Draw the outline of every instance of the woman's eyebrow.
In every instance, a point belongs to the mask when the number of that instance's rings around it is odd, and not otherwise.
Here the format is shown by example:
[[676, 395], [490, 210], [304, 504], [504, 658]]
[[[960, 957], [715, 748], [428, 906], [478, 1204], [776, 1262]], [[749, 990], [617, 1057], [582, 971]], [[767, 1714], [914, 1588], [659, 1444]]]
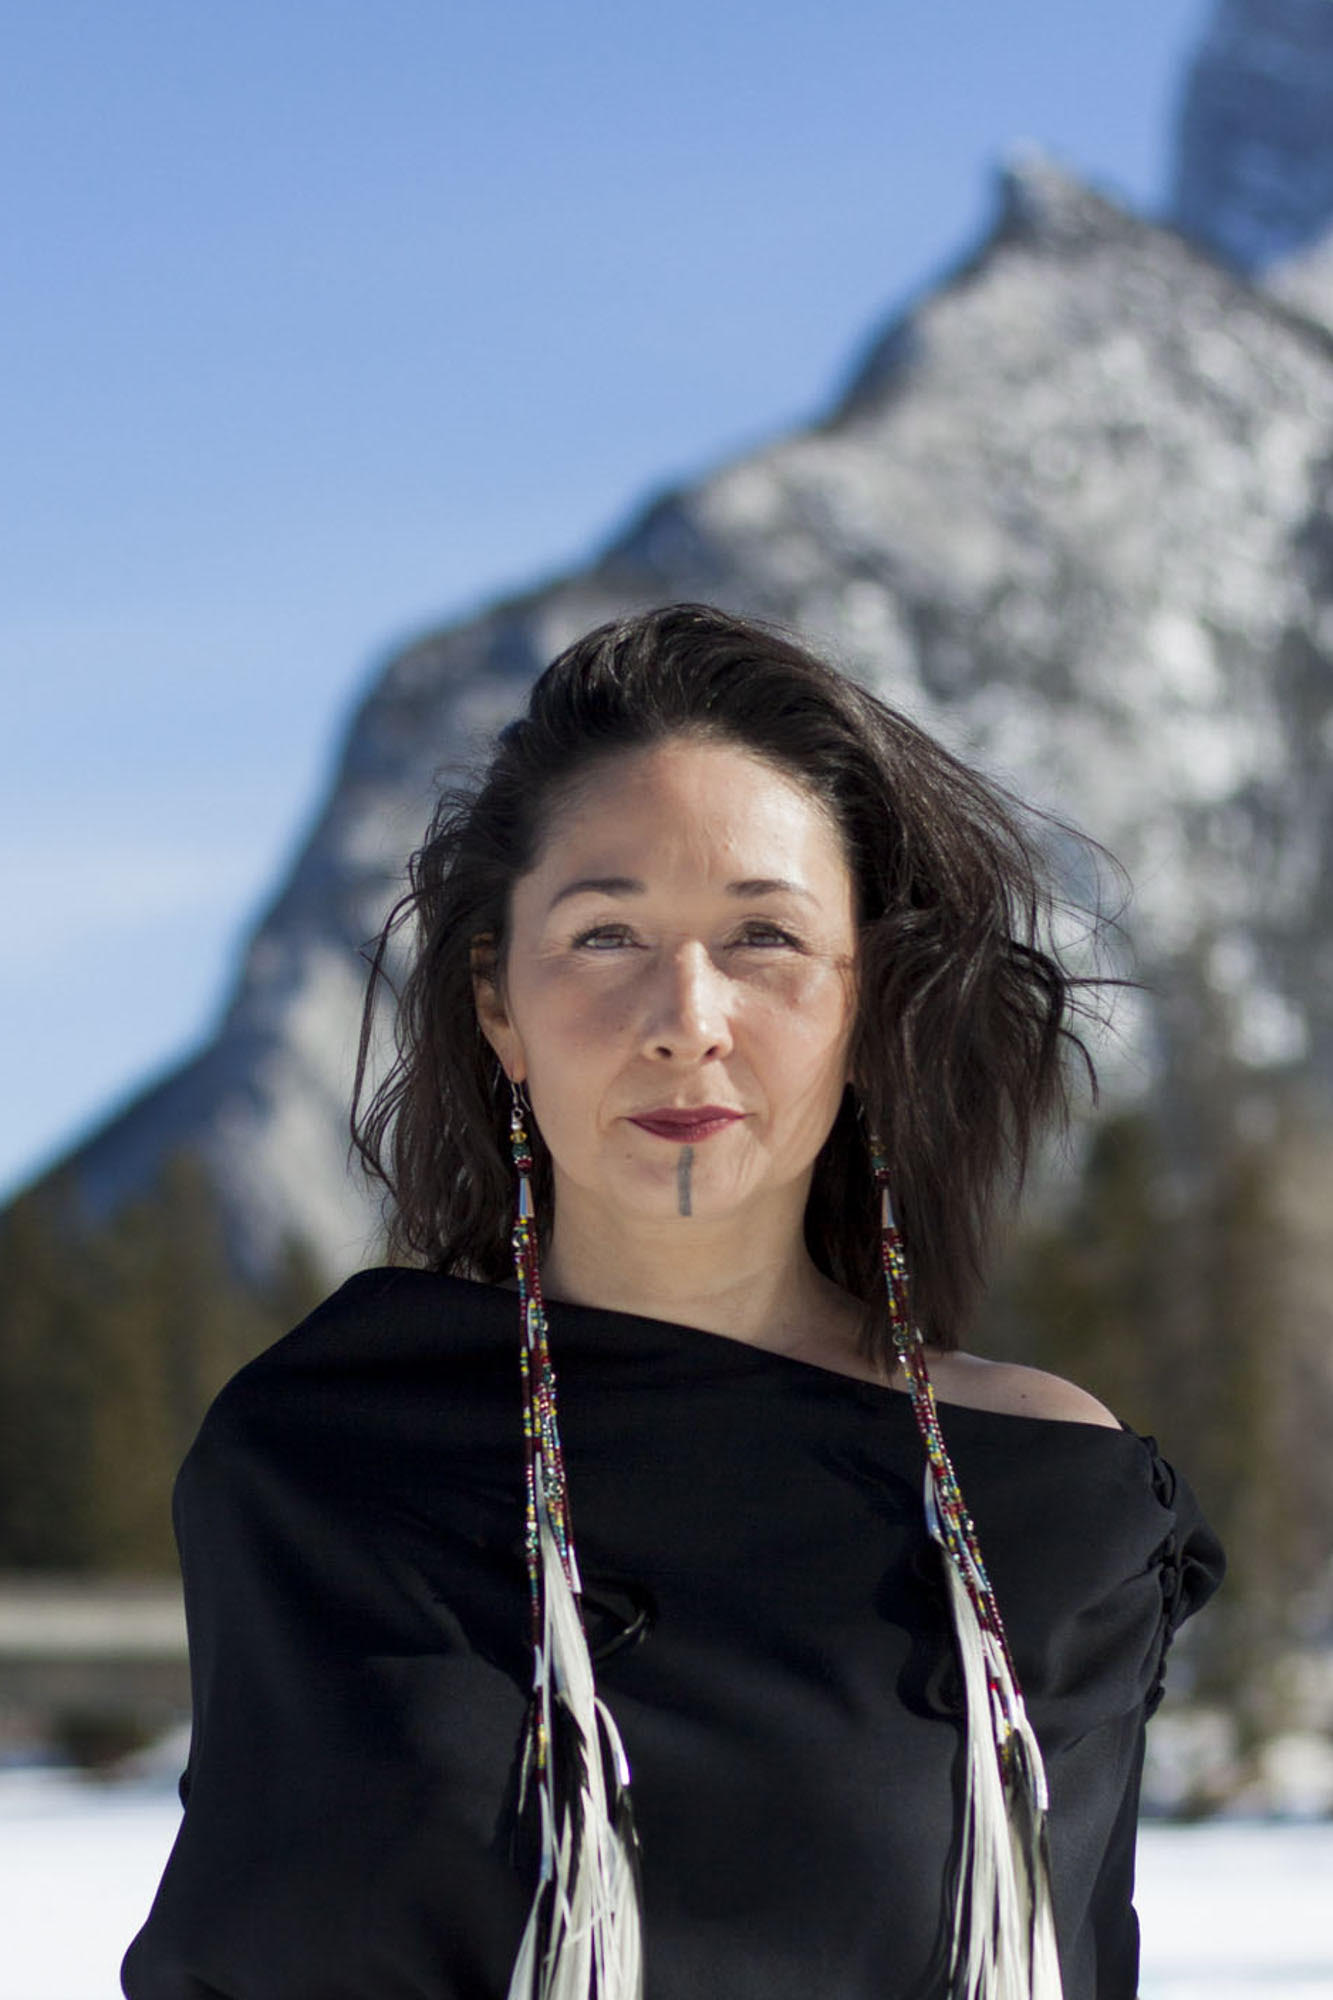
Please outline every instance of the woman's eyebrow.
[[[565, 885], [556, 893], [548, 907], [548, 914], [561, 902], [578, 894], [593, 892], [620, 897], [647, 893], [647, 885], [640, 880], [622, 876], [580, 878]], [[749, 878], [726, 885], [725, 893], [740, 898], [779, 892], [791, 893], [813, 901], [818, 900], [810, 890], [799, 884], [782, 878]]]

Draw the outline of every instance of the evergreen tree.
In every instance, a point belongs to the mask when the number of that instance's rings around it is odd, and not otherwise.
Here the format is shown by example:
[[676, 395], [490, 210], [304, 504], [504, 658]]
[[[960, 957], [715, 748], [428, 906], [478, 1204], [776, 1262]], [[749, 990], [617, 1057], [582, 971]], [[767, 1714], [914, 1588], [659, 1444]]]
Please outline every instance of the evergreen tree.
[[1106, 1120], [1093, 1135], [1076, 1196], [1064, 1215], [1029, 1229], [1019, 1238], [1000, 1284], [983, 1339], [989, 1350], [1053, 1370], [1087, 1386], [1135, 1429], [1156, 1433], [1166, 1457], [1179, 1461], [1228, 1550], [1229, 1580], [1193, 1645], [1199, 1691], [1225, 1700], [1252, 1736], [1274, 1727], [1272, 1666], [1301, 1636], [1300, 1615], [1326, 1563], [1333, 1517], [1333, 1486], [1324, 1442], [1333, 1413], [1333, 1290], [1325, 1287], [1318, 1310], [1309, 1297], [1318, 1204], [1307, 1204], [1303, 1226], [1290, 1192], [1306, 1189], [1320, 1159], [1326, 1188], [1333, 1183], [1333, 1140], [1306, 1129], [1275, 1092], [1263, 1099], [1220, 1079], [1194, 1116], [1204, 1143], [1191, 1171], [1172, 1155], [1161, 1119], [1144, 1111]]
[[83, 1223], [69, 1188], [47, 1186], [19, 1199], [0, 1220], [0, 1567], [169, 1573], [174, 1566], [169, 1505], [173, 1476], [213, 1395], [234, 1369], [303, 1317], [326, 1288], [314, 1260], [301, 1244], [288, 1244], [272, 1284], [262, 1291], [241, 1283], [229, 1263], [217, 1200], [203, 1165], [183, 1153], [168, 1161], [152, 1190], [98, 1229]]
[[22, 1567], [85, 1567], [92, 1558], [96, 1505], [89, 1474], [87, 1442], [99, 1388], [95, 1351], [96, 1284], [87, 1262], [74, 1248], [80, 1233], [70, 1189], [60, 1182], [18, 1198], [0, 1218], [0, 1562]]

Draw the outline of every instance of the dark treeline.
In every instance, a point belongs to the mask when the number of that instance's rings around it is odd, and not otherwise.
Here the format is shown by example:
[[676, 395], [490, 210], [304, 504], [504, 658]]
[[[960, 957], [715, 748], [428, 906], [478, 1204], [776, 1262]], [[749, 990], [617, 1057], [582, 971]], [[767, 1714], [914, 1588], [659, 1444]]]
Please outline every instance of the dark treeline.
[[1074, 1377], [1136, 1430], [1155, 1435], [1164, 1453], [1184, 1470], [1229, 1552], [1228, 1583], [1184, 1642], [1197, 1694], [1228, 1706], [1240, 1725], [1242, 1746], [1282, 1728], [1282, 1680], [1273, 1670], [1294, 1648], [1328, 1641], [1330, 1554], [1333, 1549], [1333, 1465], [1327, 1443], [1333, 1418], [1333, 1135], [1311, 1122], [1295, 1101], [1235, 1097], [1216, 1079], [1213, 1100], [1195, 1104], [1196, 1168], [1182, 1167], [1180, 1133], [1160, 1109], [1105, 1119], [1094, 1131], [1075, 1202], [1056, 1220], [1026, 1231], [1016, 1243], [981, 1337], [986, 1348]]
[[216, 1200], [203, 1167], [185, 1154], [169, 1161], [153, 1190], [99, 1230], [82, 1225], [72, 1187], [50, 1181], [16, 1200], [0, 1218], [0, 1568], [135, 1573], [171, 1572], [175, 1565], [169, 1508], [171, 1482], [210, 1398], [234, 1369], [303, 1317], [321, 1294], [321, 1280], [310, 1259], [293, 1245], [274, 1281], [261, 1293], [240, 1284], [229, 1267]]
[[[1333, 1134], [1279, 1099], [1236, 1096], [1214, 1077], [1212, 1089], [1191, 1098], [1197, 1131], [1183, 1151], [1179, 1119], [1161, 1107], [1104, 1118], [1095, 1126], [1073, 1203], [1019, 1235], [972, 1344], [1072, 1376], [1182, 1465], [1229, 1550], [1228, 1586], [1185, 1642], [1198, 1693], [1225, 1702], [1252, 1741], [1280, 1725], [1272, 1666], [1294, 1645], [1320, 1638], [1333, 1525], [1333, 1241]], [[229, 1267], [216, 1203], [203, 1168], [185, 1156], [171, 1162], [155, 1190], [99, 1231], [79, 1227], [72, 1191], [52, 1183], [15, 1202], [0, 1220], [0, 1568], [167, 1574], [175, 1567], [168, 1505], [172, 1478], [212, 1394], [238, 1365], [300, 1320], [325, 1289], [310, 1260], [294, 1248], [263, 1294], [242, 1286]]]

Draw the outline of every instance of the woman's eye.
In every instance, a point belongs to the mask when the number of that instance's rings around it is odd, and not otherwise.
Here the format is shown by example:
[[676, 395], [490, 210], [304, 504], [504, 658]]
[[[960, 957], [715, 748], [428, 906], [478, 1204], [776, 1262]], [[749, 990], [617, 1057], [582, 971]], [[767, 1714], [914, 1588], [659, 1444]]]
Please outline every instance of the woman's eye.
[[625, 935], [624, 926], [601, 926], [578, 935], [572, 941], [573, 948], [578, 948], [586, 946], [600, 940], [610, 939], [614, 941], [616, 937]]
[[[795, 945], [797, 941], [791, 934], [772, 924], [759, 924], [746, 927], [748, 932], [758, 931], [768, 934], [768, 941], [774, 941], [786, 945]], [[766, 941], [761, 938], [760, 942]]]
[[[796, 945], [797, 939], [775, 924], [756, 923], [746, 926], [744, 934], [733, 942], [765, 945]], [[621, 941], [632, 941], [626, 926], [601, 925], [579, 934], [571, 941], [574, 949], [587, 947], [598, 948], [603, 944], [613, 945]]]

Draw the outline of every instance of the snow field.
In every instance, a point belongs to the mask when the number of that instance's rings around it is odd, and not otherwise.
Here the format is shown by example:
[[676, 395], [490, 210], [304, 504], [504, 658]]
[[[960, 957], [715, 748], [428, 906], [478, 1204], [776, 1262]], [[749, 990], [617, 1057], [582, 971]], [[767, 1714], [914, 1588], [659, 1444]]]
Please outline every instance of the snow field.
[[[1147, 1823], [1140, 1834], [1138, 1904], [1144, 1940], [1141, 2000], [1333, 2000], [1333, 1821], [1274, 1823], [1216, 1821], [1189, 1827]], [[164, 1778], [112, 1787], [88, 1784], [60, 1771], [0, 1772], [0, 2000], [117, 2000], [119, 1959], [146, 1912], [179, 1821], [174, 1789]]]

